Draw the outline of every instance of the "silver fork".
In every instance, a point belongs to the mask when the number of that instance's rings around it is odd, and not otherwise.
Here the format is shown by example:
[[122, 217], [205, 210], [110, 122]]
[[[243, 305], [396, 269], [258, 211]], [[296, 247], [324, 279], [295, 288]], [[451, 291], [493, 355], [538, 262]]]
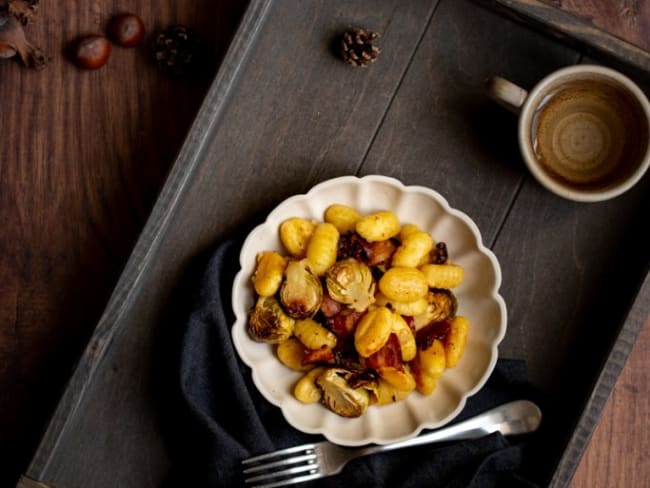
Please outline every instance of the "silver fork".
[[518, 400], [500, 406], [459, 423], [408, 440], [382, 445], [374, 445], [358, 448], [348, 448], [339, 446], [326, 441], [317, 443], [306, 444], [268, 453], [242, 460], [246, 486], [254, 488], [269, 488], [299, 483], [338, 474], [350, 460], [364, 456], [409, 447], [451, 440], [471, 439], [497, 432], [507, 435], [521, 434], [534, 431], [538, 428], [541, 420], [541, 410], [533, 403], [526, 400]]

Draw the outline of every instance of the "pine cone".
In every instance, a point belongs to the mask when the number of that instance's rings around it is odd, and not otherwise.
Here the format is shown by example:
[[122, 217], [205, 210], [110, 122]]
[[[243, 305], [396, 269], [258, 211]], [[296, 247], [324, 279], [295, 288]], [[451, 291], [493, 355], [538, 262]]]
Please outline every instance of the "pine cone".
[[174, 77], [182, 77], [196, 71], [201, 60], [202, 46], [202, 42], [198, 35], [194, 30], [182, 25], [172, 25], [167, 28], [156, 37], [154, 48], [157, 65], [159, 70], [164, 73]]
[[370, 63], [374, 62], [381, 51], [379, 47], [373, 45], [373, 41], [379, 38], [381, 34], [361, 28], [356, 28], [344, 33], [341, 40], [341, 57], [345, 62], [355, 66], [365, 67]]

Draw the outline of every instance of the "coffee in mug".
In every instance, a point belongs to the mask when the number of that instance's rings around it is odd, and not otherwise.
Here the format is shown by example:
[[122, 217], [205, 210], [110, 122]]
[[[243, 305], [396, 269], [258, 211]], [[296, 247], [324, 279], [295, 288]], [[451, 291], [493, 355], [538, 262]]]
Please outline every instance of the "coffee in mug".
[[600, 66], [581, 65], [557, 71], [544, 79], [529, 93], [501, 78], [492, 79], [491, 93], [499, 101], [513, 110], [520, 111], [519, 130], [519, 144], [526, 164], [540, 183], [560, 196], [579, 201], [599, 201], [619, 195], [637, 182], [650, 165], [650, 106], [644, 94], [632, 81], [615, 71]]

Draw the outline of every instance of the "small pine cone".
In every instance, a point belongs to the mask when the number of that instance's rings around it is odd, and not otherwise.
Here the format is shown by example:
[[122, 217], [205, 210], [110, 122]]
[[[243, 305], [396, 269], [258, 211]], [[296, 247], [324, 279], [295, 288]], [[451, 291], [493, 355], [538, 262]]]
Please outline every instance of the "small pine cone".
[[154, 54], [157, 65], [160, 71], [173, 77], [182, 77], [190, 74], [196, 70], [201, 62], [202, 47], [202, 42], [197, 33], [185, 26], [181, 25], [171, 25], [157, 35], [154, 45]]
[[366, 67], [370, 63], [374, 62], [381, 51], [379, 47], [373, 45], [373, 41], [379, 38], [381, 34], [361, 28], [356, 28], [352, 30], [345, 32], [342, 37], [340, 46], [342, 59], [347, 63], [356, 66]]

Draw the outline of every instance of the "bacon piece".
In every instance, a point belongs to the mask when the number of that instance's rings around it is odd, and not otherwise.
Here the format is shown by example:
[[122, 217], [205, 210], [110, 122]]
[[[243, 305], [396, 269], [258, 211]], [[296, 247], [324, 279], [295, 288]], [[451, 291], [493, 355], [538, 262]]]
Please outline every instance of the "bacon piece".
[[331, 298], [328, 293], [324, 290], [323, 297], [321, 303], [320, 309], [324, 316], [328, 318], [332, 317], [340, 313], [343, 309], [344, 305]]
[[331, 331], [340, 338], [345, 338], [350, 336], [354, 333], [357, 323], [366, 312], [357, 312], [351, 309], [346, 308], [339, 313], [331, 317], [327, 318], [327, 324]]
[[370, 243], [366, 250], [367, 262], [365, 263], [369, 266], [375, 266], [389, 262], [397, 248], [396, 244], [391, 240], [384, 241], [381, 241]]
[[363, 361], [365, 367], [376, 369], [384, 367], [393, 367], [399, 369], [402, 367], [403, 363], [401, 357], [401, 350], [398, 338], [395, 334], [391, 334], [385, 345], [378, 351]]
[[419, 349], [426, 350], [430, 347], [435, 339], [438, 339], [444, 341], [449, 333], [451, 326], [451, 322], [447, 319], [441, 321], [432, 323], [418, 330], [416, 334], [416, 343]]
[[328, 345], [324, 345], [317, 349], [305, 349], [305, 354], [302, 360], [302, 365], [317, 363], [321, 363], [334, 364], [334, 354], [332, 349]]
[[369, 242], [354, 232], [341, 236], [339, 243], [338, 254], [337, 259], [353, 258], [357, 260], [365, 263], [369, 266], [374, 266], [389, 262], [397, 247], [396, 243], [392, 240], [373, 242]]

